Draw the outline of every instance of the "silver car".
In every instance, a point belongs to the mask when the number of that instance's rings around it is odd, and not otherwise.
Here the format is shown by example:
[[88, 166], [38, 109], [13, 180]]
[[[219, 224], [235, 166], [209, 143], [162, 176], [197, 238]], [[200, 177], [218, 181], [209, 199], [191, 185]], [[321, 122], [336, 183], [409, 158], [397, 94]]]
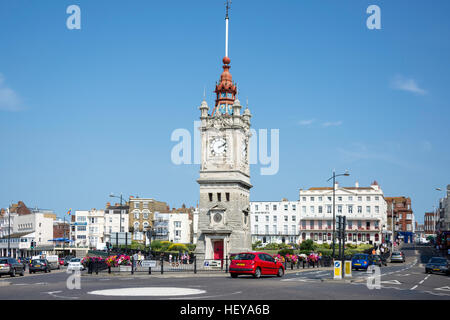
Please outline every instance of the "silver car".
[[404, 252], [393, 252], [390, 259], [391, 264], [393, 262], [403, 262], [401, 263], [405, 262], [405, 257], [403, 253]]

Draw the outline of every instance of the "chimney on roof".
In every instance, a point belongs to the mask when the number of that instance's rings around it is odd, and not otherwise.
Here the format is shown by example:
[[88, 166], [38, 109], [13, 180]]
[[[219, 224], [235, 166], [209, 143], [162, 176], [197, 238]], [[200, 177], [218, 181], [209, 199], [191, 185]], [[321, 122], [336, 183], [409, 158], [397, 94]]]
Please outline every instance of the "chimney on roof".
[[337, 189], [339, 188], [339, 182], [337, 181], [335, 181], [335, 184], [334, 188]]
[[359, 183], [357, 180], [355, 183], [355, 187], [358, 188], [359, 188]]
[[107, 202], [106, 205], [107, 209], [108, 208], [111, 206], [110, 202]]

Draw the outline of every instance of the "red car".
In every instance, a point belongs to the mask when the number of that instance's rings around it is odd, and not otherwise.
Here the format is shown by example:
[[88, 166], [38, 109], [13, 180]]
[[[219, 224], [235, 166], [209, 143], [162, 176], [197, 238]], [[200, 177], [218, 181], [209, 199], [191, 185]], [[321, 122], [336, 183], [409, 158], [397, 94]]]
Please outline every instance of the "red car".
[[64, 258], [59, 258], [58, 261], [59, 265], [64, 265]]
[[260, 278], [262, 274], [263, 275], [276, 275], [281, 278], [284, 275], [285, 271], [284, 265], [279, 261], [277, 261], [270, 255], [266, 253], [262, 252], [248, 252], [244, 253], [240, 253], [233, 257], [229, 269], [230, 274], [232, 278], [236, 278], [238, 275], [247, 274], [252, 275], [256, 278]]

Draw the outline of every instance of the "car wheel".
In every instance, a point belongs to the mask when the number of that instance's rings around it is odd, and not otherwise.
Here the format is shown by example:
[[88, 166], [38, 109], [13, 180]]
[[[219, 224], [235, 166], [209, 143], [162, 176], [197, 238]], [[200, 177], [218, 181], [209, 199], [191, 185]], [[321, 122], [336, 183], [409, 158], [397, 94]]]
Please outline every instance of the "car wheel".
[[277, 276], [280, 277], [282, 277], [284, 275], [284, 271], [283, 268], [280, 267], [278, 270]]
[[237, 278], [238, 276], [238, 274], [232, 273], [230, 274], [232, 278]]
[[261, 269], [258, 267], [257, 267], [254, 274], [253, 275], [254, 278], [260, 278], [261, 276]]
[[22, 271], [20, 274], [20, 276], [24, 276], [25, 275], [25, 271], [23, 268]]
[[16, 270], [14, 269], [12, 269], [10, 276], [13, 277], [15, 277], [16, 274]]

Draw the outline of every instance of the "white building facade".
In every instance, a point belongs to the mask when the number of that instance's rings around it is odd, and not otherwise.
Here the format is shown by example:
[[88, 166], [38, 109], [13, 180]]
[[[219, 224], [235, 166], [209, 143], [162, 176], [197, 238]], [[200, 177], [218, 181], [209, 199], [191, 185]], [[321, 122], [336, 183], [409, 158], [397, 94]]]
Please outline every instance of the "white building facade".
[[[93, 209], [88, 211], [75, 211], [75, 221], [70, 224], [72, 225], [71, 232], [71, 237], [74, 242], [75, 246], [80, 247], [100, 250], [106, 248], [106, 242], [114, 241], [111, 237], [111, 233], [119, 232], [121, 224], [122, 226], [122, 230], [126, 230], [128, 227], [128, 214], [123, 214], [121, 215], [116, 213], [112, 210], [99, 210]], [[121, 218], [123, 222], [119, 222]]]
[[262, 201], [250, 202], [251, 229], [252, 231], [252, 244], [260, 240], [264, 246], [269, 243], [298, 243], [300, 235], [299, 230], [300, 222], [300, 218], [298, 210], [299, 201], [288, 201], [284, 199], [281, 201]]
[[[375, 180], [370, 187], [360, 187], [357, 182], [354, 187], [341, 187], [337, 182], [335, 186], [335, 216], [341, 215], [346, 217], [347, 221], [346, 232], [346, 243], [359, 244], [363, 243], [372, 244], [380, 244], [382, 241], [382, 235], [387, 226], [387, 206], [382, 190]], [[311, 188], [307, 190], [300, 190], [299, 195], [299, 208], [301, 220], [300, 225], [300, 241], [310, 239], [318, 243], [332, 243], [333, 221], [333, 187], [322, 187], [320, 188]]]

